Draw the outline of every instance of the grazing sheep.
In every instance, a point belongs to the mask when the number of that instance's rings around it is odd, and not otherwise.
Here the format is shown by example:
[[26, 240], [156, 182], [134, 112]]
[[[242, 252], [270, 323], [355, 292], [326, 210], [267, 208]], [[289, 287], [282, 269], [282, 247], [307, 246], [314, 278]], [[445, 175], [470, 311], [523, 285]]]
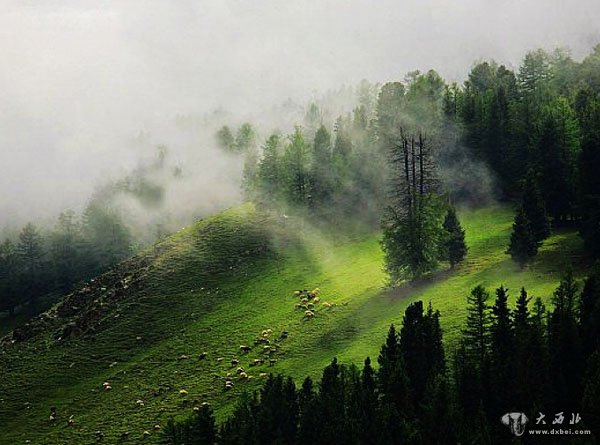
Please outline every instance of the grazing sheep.
[[311, 310], [315, 308], [313, 307], [315, 307], [313, 303], [308, 303], [307, 305], [307, 309]]
[[309, 299], [307, 297], [303, 297], [300, 301], [305, 304], [308, 303]]
[[186, 397], [188, 395], [188, 391], [184, 389], [182, 389], [179, 391], [179, 395], [183, 397]]
[[232, 359], [231, 362], [231, 366], [236, 366], [240, 364], [238, 363], [240, 363], [238, 359]]
[[157, 431], [161, 429], [161, 426], [159, 424], [155, 424], [154, 426], [154, 430], [158, 430]]
[[246, 372], [242, 372], [239, 374], [239, 378], [242, 379], [246, 379], [248, 378], [248, 374]]
[[269, 366], [274, 366], [276, 364], [277, 360], [278, 359], [270, 359], [269, 362]]
[[328, 302], [324, 302], [323, 305], [323, 306], [327, 308], [331, 308], [333, 305], [333, 304]]
[[49, 419], [52, 423], [53, 422], [56, 420], [57, 415], [57, 411], [56, 407], [51, 407], [50, 410], [50, 414]]
[[283, 340], [283, 339], [287, 339], [289, 334], [288, 333], [287, 331], [282, 331], [280, 334], [279, 338]]
[[301, 295], [301, 292], [302, 291], [298, 290], [294, 292], [294, 296], [296, 296], [296, 297]]
[[207, 358], [208, 354], [207, 352], [201, 352], [203, 353], [199, 354], [198, 358], [199, 360], [203, 360]]
[[320, 297], [316, 296], [313, 301], [315, 303], [319, 303], [320, 301]]
[[265, 378], [267, 377], [267, 373], [263, 372], [262, 371], [259, 375], [260, 378]]
[[238, 367], [236, 371], [237, 374], [241, 374], [245, 372], [244, 368], [242, 367]]
[[69, 426], [73, 426], [75, 422], [74, 421], [74, 415], [70, 415], [67, 421], [67, 425]]
[[239, 348], [242, 353], [246, 353], [250, 352], [252, 348], [250, 346], [244, 345], [240, 345], [240, 348]]
[[219, 357], [215, 360], [217, 360], [218, 363], [219, 361], [219, 363], [223, 361], [224, 358], [223, 357]]
[[141, 406], [139, 407], [144, 407], [144, 403], [141, 399], [137, 399], [139, 400], [136, 400], [136, 405]]
[[310, 319], [314, 317], [315, 316], [314, 312], [310, 310], [306, 310], [304, 314], [305, 318]]
[[180, 356], [179, 355], [178, 360], [185, 360], [189, 358], [187, 355], [184, 354]]
[[264, 360], [262, 359], [257, 359], [259, 358], [255, 359], [254, 358], [253, 365], [254, 366], [258, 366], [264, 364]]

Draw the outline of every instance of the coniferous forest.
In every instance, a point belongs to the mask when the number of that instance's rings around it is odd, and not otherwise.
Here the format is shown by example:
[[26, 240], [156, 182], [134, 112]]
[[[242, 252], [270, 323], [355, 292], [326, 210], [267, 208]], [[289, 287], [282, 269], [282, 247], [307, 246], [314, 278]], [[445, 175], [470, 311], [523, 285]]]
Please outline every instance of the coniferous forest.
[[[443, 261], [453, 266], [463, 261], [468, 251], [454, 205], [480, 199], [446, 182], [440, 169], [449, 169], [463, 150], [489, 167], [497, 179], [496, 199], [512, 203], [516, 211], [506, 253], [523, 269], [553, 230], [575, 226], [591, 259], [599, 256], [597, 241], [600, 228], [593, 203], [600, 191], [594, 184], [600, 165], [600, 113], [600, 46], [581, 62], [575, 62], [562, 50], [529, 52], [516, 72], [489, 61], [475, 64], [463, 85], [447, 84], [435, 71], [411, 73], [406, 82], [385, 83], [374, 100], [368, 100], [334, 122], [334, 139], [324, 125], [298, 127], [288, 138], [275, 133], [265, 140], [261, 156], [241, 144], [225, 143], [229, 128], [223, 126], [218, 135], [224, 149], [246, 151], [244, 188], [249, 198], [268, 208], [301, 213], [325, 221], [351, 215], [367, 224], [381, 223], [383, 230], [382, 247], [391, 286], [435, 272]], [[291, 377], [272, 373], [259, 391], [243, 396], [230, 416], [218, 427], [209, 405], [204, 405], [186, 422], [170, 423], [164, 434], [170, 443], [289, 443], [501, 443], [507, 432], [498, 419], [509, 412], [554, 413], [536, 421], [549, 425], [556, 411], [588, 419], [587, 427], [595, 430], [600, 419], [598, 354], [600, 301], [597, 296], [598, 271], [593, 271], [580, 285], [570, 272], [564, 275], [547, 309], [541, 299], [529, 297], [526, 289], [474, 287], [464, 299], [468, 314], [457, 343], [445, 348], [438, 310], [420, 300], [408, 306], [398, 329], [392, 325], [376, 360], [366, 357], [362, 368], [333, 361], [323, 369], [320, 380], [293, 381]], [[380, 221], [368, 218], [379, 213]]]
[[409, 0], [403, 5], [316, 2], [304, 5], [229, 2], [170, 5], [109, 2], [92, 8], [61, 0], [50, 6], [11, 5], [0, 21], [15, 46], [5, 48], [7, 73], [0, 78], [6, 104], [0, 107], [0, 192], [0, 444], [330, 445], [444, 444], [597, 444], [600, 440], [600, 81], [599, 6], [586, 0], [568, 5], [526, 0], [521, 5], [425, 4]]

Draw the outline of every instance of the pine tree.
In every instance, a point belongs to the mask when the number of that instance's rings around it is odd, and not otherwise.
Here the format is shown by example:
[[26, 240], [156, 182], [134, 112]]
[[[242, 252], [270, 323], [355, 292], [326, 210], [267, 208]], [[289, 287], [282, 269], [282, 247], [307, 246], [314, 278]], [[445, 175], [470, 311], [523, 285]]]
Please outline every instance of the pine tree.
[[523, 207], [520, 207], [518, 210], [514, 220], [512, 234], [511, 232], [510, 242], [507, 253], [523, 268], [527, 262], [537, 254], [538, 245], [532, 232], [531, 226], [525, 214]]
[[538, 146], [538, 152], [540, 157], [541, 173], [541, 191], [549, 213], [557, 224], [566, 221], [575, 217], [575, 211], [577, 184], [577, 161], [580, 150], [580, 138], [578, 122], [567, 98], [559, 97], [546, 107], [544, 114]]
[[597, 264], [585, 281], [583, 288], [578, 313], [579, 317], [579, 326], [582, 342], [583, 351], [586, 358], [597, 349], [600, 347], [600, 265]]
[[81, 232], [80, 226], [73, 211], [68, 210], [59, 215], [58, 222], [55, 230], [50, 237], [50, 260], [53, 266], [56, 283], [59, 289], [64, 293], [70, 292], [77, 281], [85, 277], [85, 269], [82, 267], [84, 242]]
[[250, 123], [245, 123], [241, 125], [236, 134], [235, 141], [235, 148], [237, 152], [243, 153], [256, 148], [256, 131]]
[[291, 443], [295, 440], [297, 424], [298, 409], [295, 386], [291, 378], [285, 379], [280, 375], [275, 376], [270, 375], [260, 391], [260, 399], [255, 413], [256, 425], [256, 434], [258, 443]]
[[489, 294], [482, 285], [477, 285], [471, 292], [467, 299], [467, 314], [466, 325], [462, 334], [467, 354], [471, 356], [478, 369], [482, 367], [487, 359], [489, 351], [489, 333], [490, 317], [487, 302], [489, 298]]
[[492, 315], [492, 320], [490, 328], [490, 363], [491, 391], [493, 396], [492, 405], [493, 415], [499, 415], [510, 408], [510, 398], [513, 393], [512, 389], [514, 365], [514, 343], [513, 328], [510, 311], [508, 307], [508, 291], [502, 286], [496, 290], [496, 297], [495, 302], [491, 309]]
[[444, 357], [441, 334], [441, 329], [439, 325], [439, 313], [433, 311], [431, 304], [425, 314], [422, 301], [417, 301], [409, 305], [405, 311], [403, 322], [399, 337], [399, 347], [401, 356], [404, 363], [413, 400], [418, 401], [422, 400], [427, 384], [440, 372], [444, 369]]
[[174, 445], [201, 444], [212, 445], [217, 443], [216, 424], [212, 408], [208, 405], [203, 405], [195, 411], [191, 418], [187, 419], [185, 422], [176, 424], [172, 421], [167, 424], [163, 433], [166, 438]]
[[298, 394], [299, 417], [298, 434], [298, 444], [303, 445], [311, 445], [317, 443], [319, 432], [319, 418], [318, 403], [311, 377], [306, 377]]
[[18, 279], [18, 261], [17, 252], [15, 247], [11, 240], [7, 238], [5, 241], [0, 244], [0, 311], [8, 310], [9, 316], [13, 316], [15, 308], [21, 303], [19, 296]]
[[465, 232], [462, 228], [457, 216], [456, 211], [453, 207], [449, 207], [443, 222], [443, 227], [445, 231], [443, 246], [443, 259], [449, 261], [452, 268], [466, 257], [467, 247], [465, 241]]
[[540, 243], [550, 235], [550, 225], [544, 202], [537, 184], [536, 176], [534, 171], [530, 170], [527, 174], [524, 184], [522, 194], [522, 206], [525, 216], [530, 223], [531, 231], [536, 242]]
[[276, 206], [280, 202], [282, 197], [281, 192], [282, 171], [281, 156], [281, 139], [279, 134], [275, 133], [269, 136], [262, 147], [262, 157], [259, 162], [257, 176], [259, 199], [263, 203], [270, 207]]
[[44, 279], [43, 275], [44, 271], [42, 262], [45, 255], [43, 240], [37, 229], [32, 223], [28, 223], [22, 230], [19, 235], [19, 241], [17, 247], [17, 253], [22, 275], [21, 288], [26, 300], [32, 302], [35, 306], [37, 299], [44, 291]]
[[379, 368], [379, 391], [382, 401], [385, 406], [395, 408], [397, 416], [403, 416], [409, 411], [409, 398], [408, 379], [404, 365], [399, 344], [399, 339], [393, 324], [389, 329], [386, 341], [382, 347], [378, 358]]
[[335, 357], [330, 364], [324, 368], [319, 386], [318, 401], [319, 411], [321, 419], [329, 419], [320, 428], [317, 444], [343, 443], [347, 443], [348, 432], [345, 427], [346, 411], [346, 389], [347, 381], [345, 368], [337, 362]]
[[217, 131], [216, 136], [217, 142], [220, 148], [226, 151], [232, 152], [235, 151], [235, 139], [231, 130], [228, 126], [223, 126]]
[[551, 354], [552, 386], [555, 392], [555, 399], [556, 407], [562, 406], [565, 410], [576, 407], [581, 393], [582, 357], [581, 341], [579, 335], [576, 316], [578, 286], [570, 270], [561, 281], [553, 296], [554, 309], [550, 316], [548, 325], [549, 347]]
[[313, 158], [310, 169], [310, 203], [313, 208], [319, 208], [325, 206], [331, 202], [332, 196], [334, 189], [334, 183], [331, 144], [331, 137], [325, 126], [321, 125], [315, 134], [313, 146]]
[[445, 375], [441, 374], [436, 376], [433, 380], [429, 382], [425, 392], [422, 404], [422, 436], [424, 444], [432, 444], [457, 443], [457, 428], [459, 423], [455, 411], [455, 402], [452, 396], [452, 389]]
[[409, 438], [410, 432], [410, 415], [413, 414], [409, 391], [409, 383], [399, 345], [399, 340], [394, 325], [391, 325], [385, 342], [381, 349], [378, 359], [379, 367], [378, 379], [379, 387], [382, 432], [381, 443], [398, 444], [405, 443]]
[[362, 410], [361, 421], [359, 425], [359, 443], [367, 445], [377, 443], [378, 431], [380, 424], [378, 403], [377, 386], [375, 375], [375, 371], [372, 367], [370, 358], [368, 356], [364, 362], [364, 366], [361, 375], [361, 401], [360, 405]]
[[302, 206], [307, 204], [309, 197], [309, 177], [308, 172], [309, 164], [308, 149], [301, 132], [297, 127], [295, 131], [291, 136], [283, 157], [283, 168], [282, 175], [284, 179], [286, 198], [287, 203], [293, 206]]
[[600, 405], [597, 400], [600, 400], [600, 351], [598, 350], [589, 358], [584, 381], [584, 389], [582, 399], [582, 412], [581, 416], [585, 424], [585, 426], [595, 432], [600, 430]]
[[514, 375], [511, 398], [514, 405], [528, 409], [534, 410], [548, 404], [549, 380], [549, 355], [545, 335], [544, 314], [545, 310], [542, 301], [538, 298], [535, 302], [535, 314], [530, 313], [528, 306], [531, 299], [523, 287], [517, 300], [513, 321], [514, 333], [514, 359], [513, 363]]
[[129, 229], [124, 223], [120, 214], [116, 211], [107, 207], [99, 202], [92, 200], [86, 208], [83, 214], [83, 224], [82, 229], [86, 243], [87, 253], [87, 258], [94, 262], [86, 267], [90, 269], [89, 273], [91, 274], [103, 271], [119, 262], [131, 255], [132, 251], [133, 238]]
[[391, 204], [387, 209], [383, 219], [383, 231], [382, 246], [385, 256], [385, 264], [392, 286], [404, 280], [418, 278], [436, 268], [440, 258], [440, 249], [444, 231], [442, 225], [443, 210], [439, 197], [436, 193], [437, 181], [430, 148], [421, 134], [416, 138], [402, 133], [402, 139], [391, 147], [391, 161], [393, 170], [391, 185]]

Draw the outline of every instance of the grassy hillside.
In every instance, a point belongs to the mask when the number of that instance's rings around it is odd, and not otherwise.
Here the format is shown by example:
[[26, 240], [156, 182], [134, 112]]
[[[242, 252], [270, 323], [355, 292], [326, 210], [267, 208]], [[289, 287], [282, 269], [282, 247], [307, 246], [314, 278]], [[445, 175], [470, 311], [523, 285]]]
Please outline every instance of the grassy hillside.
[[[387, 291], [377, 233], [350, 236], [328, 235], [299, 222], [261, 216], [250, 206], [242, 206], [200, 222], [91, 283], [20, 333], [33, 338], [13, 344], [5, 341], [0, 354], [0, 443], [80, 444], [96, 443], [96, 431], [102, 431], [106, 443], [156, 442], [159, 436], [156, 426], [164, 425], [169, 417], [188, 414], [195, 404], [210, 401], [220, 417], [227, 413], [240, 393], [258, 386], [263, 372], [282, 372], [300, 378], [308, 374], [315, 375], [334, 355], [346, 362], [361, 362], [367, 354], [375, 358], [390, 323], [400, 323], [405, 305], [417, 299], [429, 300], [441, 313], [447, 347], [451, 348], [464, 316], [465, 298], [471, 287], [480, 283], [492, 287], [505, 284], [515, 297], [519, 286], [526, 286], [530, 294], [548, 299], [567, 265], [579, 263], [580, 240], [574, 232], [559, 232], [546, 241], [534, 264], [522, 272], [505, 254], [513, 213], [503, 206], [460, 212], [470, 250], [466, 262], [452, 271], [441, 271], [423, 282]], [[317, 287], [322, 290], [314, 319], [308, 320], [294, 306], [293, 290]], [[263, 329], [271, 329], [274, 364], [249, 367], [250, 362], [265, 356], [262, 345], [253, 345]], [[236, 378], [233, 391], [224, 390], [224, 377], [235, 370], [229, 362], [237, 358], [252, 377], [248, 382]], [[58, 420], [52, 424], [48, 419], [51, 406], [57, 407]], [[240, 354], [239, 345], [252, 345], [252, 352]], [[288, 331], [288, 338], [275, 342], [281, 331]], [[105, 391], [102, 383], [108, 382], [113, 390]], [[74, 423], [68, 427], [67, 420], [72, 414]], [[326, 309], [324, 301], [336, 304]]]

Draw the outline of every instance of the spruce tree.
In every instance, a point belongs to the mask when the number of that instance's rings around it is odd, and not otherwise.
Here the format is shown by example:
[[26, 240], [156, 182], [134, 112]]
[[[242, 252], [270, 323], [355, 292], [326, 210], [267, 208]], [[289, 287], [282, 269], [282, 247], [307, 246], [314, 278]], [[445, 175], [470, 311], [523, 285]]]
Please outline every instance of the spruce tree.
[[430, 304], [425, 314], [422, 301], [417, 301], [408, 306], [405, 312], [399, 338], [399, 346], [403, 364], [404, 363], [413, 400], [418, 401], [422, 400], [427, 384], [439, 373], [444, 370], [444, 356], [441, 329], [439, 325], [439, 312], [434, 312]]
[[378, 359], [379, 367], [378, 375], [382, 429], [382, 435], [381, 439], [383, 443], [398, 444], [406, 442], [410, 427], [409, 415], [413, 413], [409, 390], [409, 383], [400, 349], [398, 337], [394, 325], [391, 325], [386, 340], [380, 351]]
[[315, 134], [313, 145], [313, 154], [309, 177], [310, 187], [310, 205], [314, 208], [319, 208], [330, 203], [334, 189], [334, 183], [332, 157], [331, 137], [324, 125], [321, 125]]
[[489, 294], [482, 285], [477, 285], [471, 292], [467, 299], [467, 315], [466, 324], [462, 334], [467, 354], [472, 357], [478, 369], [482, 367], [487, 358], [489, 351], [489, 331], [490, 317], [487, 302], [489, 298]]
[[441, 374], [428, 383], [422, 403], [422, 428], [421, 428], [423, 443], [430, 444], [457, 443], [457, 429], [459, 423], [455, 411], [455, 402], [453, 398], [452, 388], [445, 375]]
[[443, 227], [445, 231], [443, 245], [443, 259], [448, 260], [452, 268], [466, 257], [467, 247], [465, 241], [465, 232], [462, 228], [459, 220], [457, 216], [456, 211], [453, 207], [449, 207], [443, 222]]
[[513, 393], [512, 389], [514, 365], [514, 343], [513, 328], [510, 311], [508, 307], [508, 291], [501, 285], [496, 291], [496, 297], [495, 302], [491, 309], [492, 319], [490, 330], [491, 334], [490, 339], [490, 352], [491, 360], [490, 367], [491, 388], [493, 397], [492, 404], [493, 415], [499, 415], [509, 409], [510, 398]]
[[73, 211], [68, 210], [59, 215], [58, 222], [55, 230], [50, 237], [50, 245], [49, 256], [53, 267], [56, 284], [63, 293], [69, 292], [73, 287], [77, 281], [85, 277], [85, 268], [82, 266], [84, 242], [81, 232], [80, 226]]
[[577, 296], [578, 286], [570, 270], [563, 278], [554, 293], [553, 300], [554, 309], [550, 316], [548, 326], [549, 347], [551, 355], [552, 385], [554, 390], [556, 407], [575, 408], [578, 403], [581, 389], [580, 385], [583, 367], [582, 360], [582, 347], [577, 324]]
[[545, 204], [538, 186], [535, 171], [529, 170], [525, 178], [522, 194], [522, 206], [525, 216], [529, 222], [532, 234], [535, 241], [540, 243], [550, 235], [550, 224], [546, 209]]
[[582, 411], [581, 418], [585, 422], [585, 426], [595, 432], [600, 431], [600, 405], [598, 402], [600, 399], [600, 350], [596, 350], [591, 356], [588, 361], [584, 382], [584, 387], [582, 399]]
[[299, 128], [296, 128], [295, 132], [289, 137], [289, 142], [285, 149], [282, 165], [282, 177], [284, 180], [284, 187], [286, 199], [286, 203], [293, 206], [302, 206], [306, 205], [309, 199], [309, 176], [308, 172], [309, 164], [309, 154], [307, 145]]
[[7, 238], [0, 246], [0, 311], [8, 310], [9, 316], [13, 316], [15, 308], [20, 303], [18, 283], [18, 259], [16, 249], [11, 240]]
[[43, 275], [44, 271], [42, 262], [45, 254], [42, 238], [37, 229], [32, 223], [28, 223], [22, 230], [19, 235], [19, 241], [17, 247], [17, 252], [22, 275], [21, 288], [26, 300], [30, 301], [35, 305], [37, 298], [41, 295], [44, 290], [44, 284]]
[[523, 207], [519, 207], [513, 223], [513, 230], [511, 234], [509, 246], [507, 252], [512, 258], [515, 261], [523, 268], [527, 262], [537, 254], [538, 246], [538, 242], [536, 242], [530, 223], [525, 214]]
[[182, 442], [182, 445], [187, 443], [192, 444], [194, 443], [210, 445], [217, 443], [216, 424], [214, 414], [210, 405], [204, 404], [196, 410], [194, 414], [185, 426], [189, 429], [189, 441]]
[[235, 139], [231, 130], [228, 126], [225, 125], [218, 130], [215, 136], [217, 141], [217, 143], [222, 150], [231, 152], [235, 151]]
[[385, 256], [385, 264], [392, 286], [405, 279], [418, 278], [436, 268], [440, 258], [440, 250], [444, 231], [442, 227], [443, 209], [437, 192], [437, 181], [431, 149], [421, 133], [416, 137], [410, 137], [401, 131], [402, 138], [390, 147], [390, 160], [392, 164], [391, 193], [392, 199], [383, 219], [383, 231], [382, 246]]
[[597, 349], [600, 347], [600, 266], [596, 265], [594, 269], [586, 279], [582, 290], [580, 304], [578, 310], [580, 331], [582, 342], [583, 351], [586, 358]]
[[262, 156], [258, 166], [258, 180], [259, 198], [260, 202], [272, 207], [280, 203], [282, 197], [281, 194], [282, 169], [281, 156], [281, 139], [278, 133], [274, 133], [269, 136], [262, 147]]
[[299, 420], [298, 431], [298, 445], [311, 445], [317, 443], [320, 431], [320, 414], [318, 408], [318, 401], [314, 389], [313, 381], [310, 377], [306, 377], [303, 382], [302, 386], [298, 393]]

